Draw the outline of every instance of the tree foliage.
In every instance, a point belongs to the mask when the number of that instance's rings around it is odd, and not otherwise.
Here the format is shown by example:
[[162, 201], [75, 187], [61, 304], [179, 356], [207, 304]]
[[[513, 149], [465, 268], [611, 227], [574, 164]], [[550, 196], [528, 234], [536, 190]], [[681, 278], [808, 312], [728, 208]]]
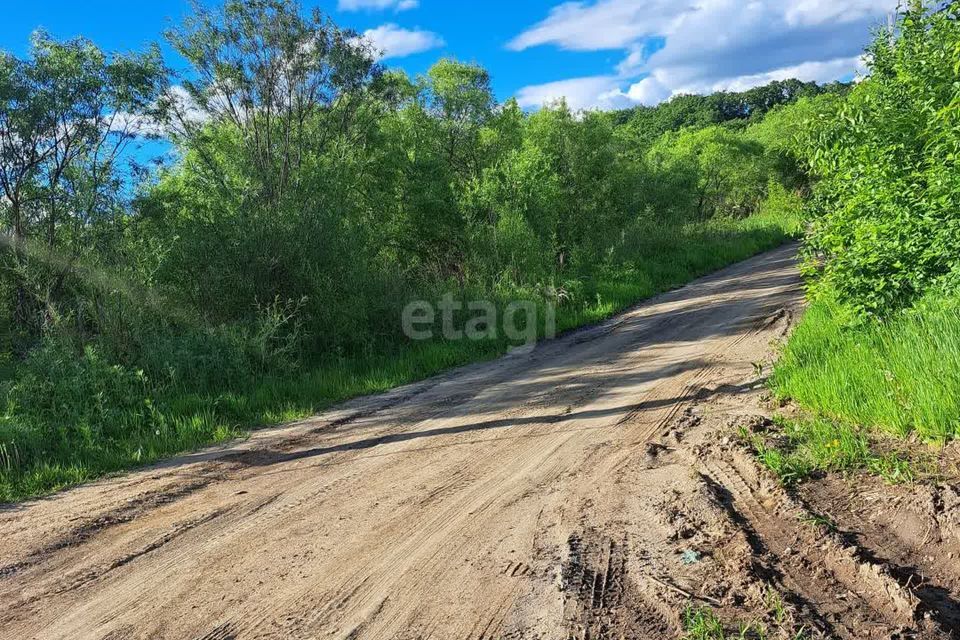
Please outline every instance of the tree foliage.
[[741, 92], [720, 91], [707, 95], [695, 95], [681, 94], [655, 107], [641, 106], [613, 113], [614, 120], [625, 126], [625, 131], [640, 147], [647, 147], [665, 133], [685, 128], [702, 128], [714, 125], [738, 126], [749, 121], [756, 122], [762, 120], [767, 113], [779, 106], [791, 104], [801, 99], [824, 95], [844, 95], [851, 86], [840, 82], [823, 85], [791, 79], [773, 82]]
[[[773, 173], [762, 142], [716, 123], [746, 117], [757, 121], [773, 105], [822, 91], [818, 86], [789, 80], [740, 94], [680, 97], [656, 109], [625, 114], [575, 113], [562, 103], [528, 115], [512, 100], [499, 105], [484, 68], [444, 58], [417, 79], [379, 67], [371, 44], [316, 11], [282, 0], [230, 0], [216, 9], [199, 4], [181, 26], [169, 30], [168, 40], [190, 66], [179, 78], [169, 78], [157, 51], [110, 58], [84, 39], [61, 43], [39, 33], [28, 60], [3, 55], [0, 78], [5, 228], [10, 238], [4, 257], [5, 324], [20, 331], [21, 354], [46, 337], [68, 335], [79, 352], [93, 340], [117, 362], [155, 367], [157, 345], [183, 355], [175, 340], [193, 344], [201, 334], [254, 335], [265, 317], [278, 314], [288, 320], [272, 324], [281, 343], [297, 335], [297, 359], [313, 360], [369, 352], [403, 340], [394, 316], [406, 299], [447, 287], [484, 293], [531, 287], [542, 292], [623, 269], [624, 247], [652, 223], [678, 225], [757, 212]], [[121, 157], [139, 131], [166, 135], [177, 146], [177, 164], [138, 184], [118, 171]], [[199, 370], [177, 355], [181, 369]], [[40, 238], [46, 239], [46, 255], [38, 257]]]
[[[0, 52], [0, 195], [0, 214], [3, 224], [0, 248], [0, 267], [6, 282], [3, 314], [12, 319], [14, 333], [6, 346], [19, 349], [57, 320], [71, 316], [82, 326], [89, 322], [103, 291], [92, 290], [76, 278], [79, 269], [92, 267], [102, 255], [110, 253], [111, 233], [124, 213], [119, 193], [123, 190], [121, 159], [124, 150], [140, 132], [141, 118], [149, 115], [161, 93], [166, 75], [156, 47], [143, 54], [110, 57], [84, 38], [59, 43], [43, 32], [35, 33], [27, 60]], [[83, 304], [92, 295], [94, 305]]]
[[954, 2], [933, 9], [915, 5], [899, 17], [897, 37], [881, 32], [868, 50], [870, 75], [843, 100], [821, 111], [800, 136], [805, 156], [818, 180], [810, 239], [811, 269], [821, 266], [818, 290], [837, 298], [859, 316], [881, 317], [894, 309], [908, 306], [933, 287], [955, 288], [960, 281], [960, 173], [957, 166], [960, 148], [960, 3]]

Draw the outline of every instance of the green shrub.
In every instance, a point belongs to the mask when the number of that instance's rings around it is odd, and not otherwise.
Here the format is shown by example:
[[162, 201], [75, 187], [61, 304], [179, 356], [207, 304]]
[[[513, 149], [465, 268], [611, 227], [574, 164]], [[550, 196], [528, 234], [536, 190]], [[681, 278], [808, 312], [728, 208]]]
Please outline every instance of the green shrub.
[[956, 81], [960, 62], [960, 3], [953, 1], [940, 10], [913, 9], [900, 16], [898, 38], [880, 33], [868, 51], [869, 77], [855, 87], [848, 97], [824, 116], [812, 121], [804, 134], [807, 158], [818, 179], [813, 222], [809, 238], [810, 270], [818, 275], [814, 289], [851, 307], [860, 316], [882, 317], [890, 311], [910, 305], [928, 290], [956, 277], [960, 264], [960, 169], [957, 165], [960, 154], [960, 84]]
[[29, 354], [19, 367], [7, 393], [8, 413], [33, 430], [51, 448], [74, 442], [91, 442], [101, 439], [122, 439], [131, 435], [122, 431], [131, 416], [144, 417], [149, 413], [149, 381], [143, 372], [107, 362], [95, 346], [88, 344], [78, 353], [76, 346], [65, 340], [48, 339]]

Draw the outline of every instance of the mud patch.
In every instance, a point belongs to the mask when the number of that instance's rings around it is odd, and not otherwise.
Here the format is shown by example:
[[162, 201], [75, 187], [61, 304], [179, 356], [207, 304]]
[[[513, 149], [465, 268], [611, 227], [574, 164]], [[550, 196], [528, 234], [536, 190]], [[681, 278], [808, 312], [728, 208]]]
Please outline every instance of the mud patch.
[[883, 568], [900, 586], [918, 600], [917, 617], [930, 628], [938, 629], [952, 638], [960, 638], [960, 539], [956, 536], [953, 502], [956, 491], [952, 485], [916, 486], [890, 485], [870, 474], [860, 473], [846, 478], [830, 474], [801, 485], [797, 491], [797, 499], [808, 511], [853, 549], [862, 562]]

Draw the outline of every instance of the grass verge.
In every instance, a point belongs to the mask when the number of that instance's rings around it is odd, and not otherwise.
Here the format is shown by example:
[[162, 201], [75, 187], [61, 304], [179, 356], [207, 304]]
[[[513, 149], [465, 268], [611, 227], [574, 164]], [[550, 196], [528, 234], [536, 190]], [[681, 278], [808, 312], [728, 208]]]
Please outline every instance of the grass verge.
[[839, 306], [828, 301], [814, 301], [793, 333], [775, 370], [771, 383], [774, 391], [780, 398], [788, 398], [818, 415], [842, 423], [876, 427], [901, 437], [914, 433], [926, 440], [945, 441], [960, 435], [960, 298], [931, 297], [915, 308], [883, 323], [850, 326]]
[[777, 419], [778, 432], [742, 434], [762, 462], [787, 485], [798, 483], [816, 472], [846, 472], [863, 469], [895, 484], [939, 475], [935, 455], [923, 444], [901, 442], [908, 437], [929, 444], [943, 444], [960, 434], [960, 299], [931, 295], [915, 307], [884, 322], [851, 323], [840, 305], [824, 299], [814, 301], [792, 334], [769, 382], [778, 399], [796, 402], [807, 414], [798, 420]]
[[[459, 365], [495, 358], [511, 345], [504, 339], [473, 342], [468, 340], [397, 344], [388, 354], [327, 362], [301, 374], [263, 379], [253, 385], [210, 393], [147, 393], [144, 400], [131, 407], [110, 408], [109, 438], [102, 430], [33, 424], [10, 407], [0, 418], [0, 502], [11, 502], [42, 495], [114, 472], [146, 465], [175, 454], [240, 437], [252, 428], [273, 425], [309, 416], [347, 398], [380, 392], [433, 375]], [[641, 300], [682, 285], [698, 277], [782, 244], [797, 231], [793, 217], [768, 213], [741, 220], [721, 220], [653, 231], [637, 241], [621, 271], [598, 278], [591, 286], [596, 296], [579, 304], [559, 307], [556, 327], [561, 331], [600, 321]], [[97, 402], [95, 397], [82, 402]]]

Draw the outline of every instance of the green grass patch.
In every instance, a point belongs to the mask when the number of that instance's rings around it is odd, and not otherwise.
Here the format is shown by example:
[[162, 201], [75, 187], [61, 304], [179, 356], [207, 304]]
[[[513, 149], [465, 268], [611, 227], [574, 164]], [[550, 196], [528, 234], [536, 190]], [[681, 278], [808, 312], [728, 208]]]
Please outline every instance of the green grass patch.
[[683, 619], [683, 625], [686, 633], [685, 640], [725, 640], [727, 635], [720, 619], [709, 609], [705, 607], [687, 607], [684, 612]]
[[902, 312], [885, 322], [851, 326], [839, 306], [828, 301], [817, 301], [812, 304], [790, 339], [772, 377], [772, 387], [778, 396], [791, 399], [817, 414], [840, 422], [877, 427], [901, 437], [914, 433], [924, 439], [942, 441], [956, 437], [960, 431], [960, 299], [932, 297], [910, 311]]
[[845, 423], [823, 418], [787, 419], [780, 417], [774, 420], [775, 430], [764, 433], [753, 433], [742, 429], [740, 436], [754, 451], [760, 462], [774, 473], [784, 485], [791, 486], [806, 480], [815, 472], [846, 472], [864, 470], [880, 476], [890, 483], [913, 482], [926, 464], [894, 449], [878, 453], [876, 443], [871, 441], [865, 429]]
[[[380, 392], [468, 363], [491, 359], [503, 354], [511, 344], [506, 340], [403, 342], [375, 355], [322, 362], [304, 372], [266, 378], [234, 388], [195, 392], [177, 388], [156, 391], [132, 372], [124, 372], [90, 355], [88, 366], [67, 383], [64, 375], [34, 396], [45, 406], [32, 406], [28, 412], [8, 401], [6, 413], [0, 417], [0, 502], [10, 502], [41, 495], [118, 471], [146, 465], [172, 455], [241, 437], [251, 429], [306, 417], [345, 399]], [[717, 269], [781, 244], [797, 231], [793, 217], [763, 214], [740, 220], [722, 220], [670, 228], [651, 229], [630, 248], [630, 260], [621, 260], [622, 268], [593, 279], [590, 297], [559, 306], [556, 319], [560, 331], [600, 321], [643, 299], [679, 286]], [[65, 366], [77, 365], [69, 356], [62, 361]], [[56, 363], [47, 367], [60, 370]]]
[[766, 640], [770, 638], [790, 638], [794, 640], [804, 640], [808, 637], [805, 628], [798, 631], [789, 631], [785, 605], [779, 595], [771, 591], [767, 596], [767, 611], [763, 621], [757, 620], [735, 623], [731, 626], [725, 625], [718, 615], [708, 607], [688, 606], [684, 611], [682, 619], [685, 640]]

